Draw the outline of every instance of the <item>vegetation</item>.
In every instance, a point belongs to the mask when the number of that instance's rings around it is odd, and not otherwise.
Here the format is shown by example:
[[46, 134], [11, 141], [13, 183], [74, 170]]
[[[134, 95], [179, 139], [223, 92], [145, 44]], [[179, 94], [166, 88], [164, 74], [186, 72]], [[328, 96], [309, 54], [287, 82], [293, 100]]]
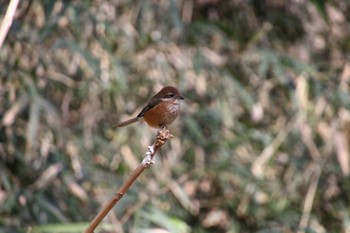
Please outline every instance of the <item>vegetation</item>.
[[[176, 85], [185, 98], [181, 116], [169, 129], [175, 137], [162, 147], [156, 157], [156, 164], [147, 169], [103, 222], [98, 232], [199, 232], [249, 233], [254, 232], [317, 232], [350, 232], [350, 167], [350, 55], [350, 1], [344, 0], [283, 1], [269, 0], [235, 1], [201, 0], [137, 1], [125, 0], [45, 1], [21, 1], [0, 55], [0, 232], [81, 232], [142, 159], [149, 145], [154, 141], [156, 131], [141, 123], [120, 129], [112, 128], [113, 123], [136, 115], [147, 99], [166, 85]], [[8, 2], [0, 1], [0, 16], [4, 16]]]

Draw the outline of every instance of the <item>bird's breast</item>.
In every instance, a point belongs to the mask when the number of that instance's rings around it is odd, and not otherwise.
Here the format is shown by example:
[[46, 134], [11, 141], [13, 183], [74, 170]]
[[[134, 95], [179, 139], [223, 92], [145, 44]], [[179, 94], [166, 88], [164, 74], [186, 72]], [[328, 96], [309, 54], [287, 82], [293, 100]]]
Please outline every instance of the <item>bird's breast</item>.
[[151, 126], [152, 127], [159, 128], [167, 126], [173, 122], [179, 114], [180, 110], [180, 106], [178, 102], [173, 103], [175, 102], [165, 101], [167, 102], [162, 102], [158, 104], [154, 107], [145, 113], [143, 117], [147, 124]]

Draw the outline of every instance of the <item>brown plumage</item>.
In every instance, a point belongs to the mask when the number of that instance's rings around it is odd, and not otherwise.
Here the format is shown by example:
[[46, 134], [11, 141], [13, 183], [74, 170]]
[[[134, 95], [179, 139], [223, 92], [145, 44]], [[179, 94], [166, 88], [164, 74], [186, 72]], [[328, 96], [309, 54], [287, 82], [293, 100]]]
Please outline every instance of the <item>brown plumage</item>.
[[130, 119], [122, 122], [115, 125], [117, 127], [123, 127], [136, 122], [144, 120], [150, 126], [156, 128], [161, 128], [166, 127], [172, 123], [176, 119], [180, 112], [180, 102], [184, 99], [176, 88], [171, 86], [168, 86], [163, 88], [155, 95], [150, 99], [148, 103], [135, 118]]

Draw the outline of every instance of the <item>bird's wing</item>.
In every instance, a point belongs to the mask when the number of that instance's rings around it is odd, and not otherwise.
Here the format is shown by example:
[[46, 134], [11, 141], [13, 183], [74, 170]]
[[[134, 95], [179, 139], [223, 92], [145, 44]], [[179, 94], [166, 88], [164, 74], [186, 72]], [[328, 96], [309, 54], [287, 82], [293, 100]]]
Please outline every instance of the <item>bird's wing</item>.
[[152, 98], [147, 105], [147, 106], [144, 107], [138, 115], [137, 117], [143, 117], [146, 112], [153, 108], [161, 102], [161, 99], [159, 98]]

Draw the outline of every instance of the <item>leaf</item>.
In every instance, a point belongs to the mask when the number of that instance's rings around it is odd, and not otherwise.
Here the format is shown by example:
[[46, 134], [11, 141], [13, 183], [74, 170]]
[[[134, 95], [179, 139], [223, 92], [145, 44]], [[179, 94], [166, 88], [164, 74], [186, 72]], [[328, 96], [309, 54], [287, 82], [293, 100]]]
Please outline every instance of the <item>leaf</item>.
[[149, 212], [142, 212], [141, 214], [144, 218], [148, 219], [158, 225], [165, 228], [171, 232], [174, 233], [185, 233], [190, 232], [190, 228], [186, 223], [179, 219], [174, 217], [171, 217], [156, 209], [153, 209]]

